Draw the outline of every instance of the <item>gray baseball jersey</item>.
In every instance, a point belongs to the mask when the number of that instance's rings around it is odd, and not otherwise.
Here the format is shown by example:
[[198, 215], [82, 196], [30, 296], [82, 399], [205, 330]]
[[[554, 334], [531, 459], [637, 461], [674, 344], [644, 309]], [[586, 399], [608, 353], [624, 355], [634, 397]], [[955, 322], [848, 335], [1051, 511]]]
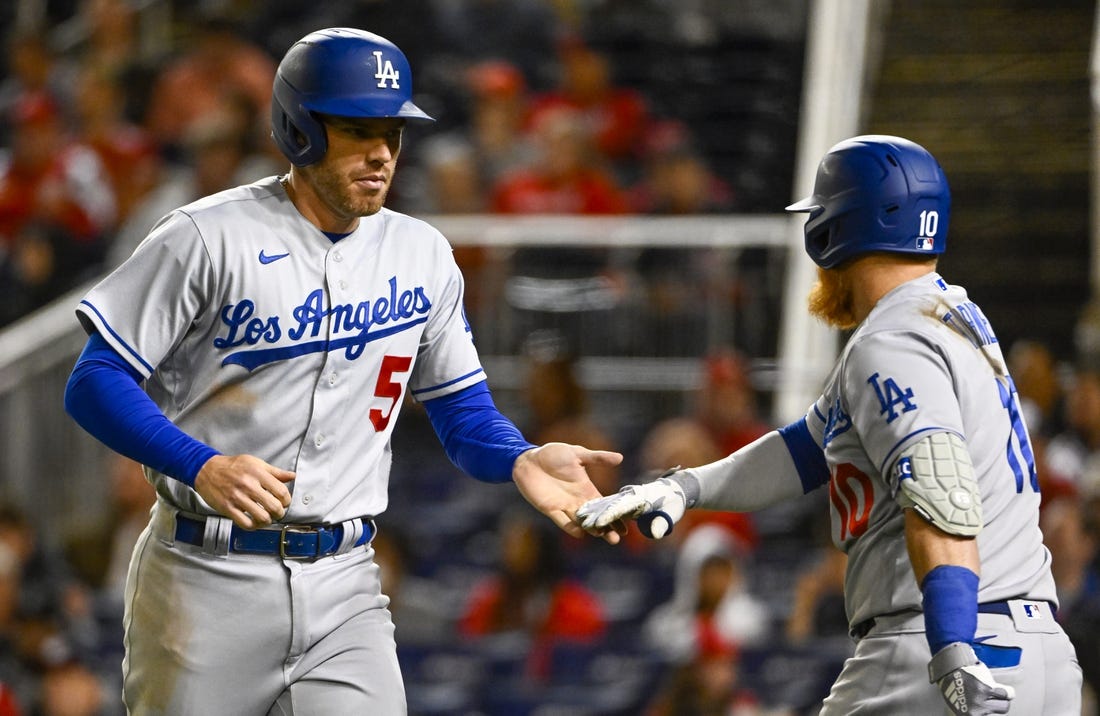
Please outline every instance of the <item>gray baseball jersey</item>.
[[1003, 612], [978, 614], [976, 641], [1017, 654], [1015, 663], [991, 664], [998, 682], [1016, 688], [1011, 713], [1075, 714], [1079, 712], [1081, 675], [1071, 644], [1054, 618], [1055, 587], [1050, 568], [1051, 558], [1038, 527], [1039, 488], [1028, 434], [1020, 414], [1019, 401], [996, 338], [986, 318], [960, 287], [950, 285], [933, 273], [903, 284], [884, 296], [849, 339], [821, 397], [807, 414], [808, 429], [823, 449], [831, 477], [828, 487], [834, 543], [849, 555], [844, 591], [850, 624], [866, 629], [823, 704], [821, 715], [944, 713], [943, 697], [925, 675], [930, 655], [924, 631], [922, 596], [907, 553], [903, 510], [898, 501], [901, 455], [906, 448], [932, 433], [956, 433], [967, 445], [982, 506], [983, 524], [977, 540], [981, 563], [978, 603], [1000, 603]]
[[[286, 522], [333, 522], [380, 513], [386, 508], [390, 454], [389, 439], [407, 389], [421, 401], [462, 389], [485, 379], [462, 309], [463, 281], [446, 240], [426, 223], [386, 209], [362, 219], [354, 233], [334, 243], [294, 208], [276, 176], [186, 205], [160, 221], [130, 259], [90, 291], [77, 310], [83, 322], [93, 327], [147, 379], [146, 389], [158, 406], [185, 432], [226, 454], [249, 453], [297, 474]], [[191, 513], [215, 514], [195, 492], [178, 480], [154, 474], [159, 494], [170, 504]]]
[[932, 433], [952, 432], [964, 439], [972, 458], [985, 521], [977, 540], [981, 561], [980, 603], [1019, 597], [1055, 602], [1056, 597], [1048, 553], [1038, 526], [1039, 491], [1028, 433], [1021, 417], [1018, 399], [993, 330], [982, 313], [959, 286], [951, 286], [934, 273], [899, 286], [882, 298], [848, 341], [824, 391], [806, 418], [811, 432], [823, 448], [832, 478], [829, 484], [833, 541], [848, 554], [846, 606], [853, 625], [871, 617], [921, 607], [922, 598], [906, 550], [895, 463], [904, 449]]
[[[392, 624], [371, 549], [350, 549], [363, 528], [357, 517], [378, 515], [386, 508], [391, 434], [407, 390], [422, 401], [459, 390], [485, 379], [462, 309], [463, 281], [445, 238], [425, 223], [385, 209], [361, 220], [354, 232], [334, 242], [299, 214], [275, 176], [200, 200], [167, 215], [126, 262], [90, 291], [77, 310], [82, 322], [98, 331], [146, 380], [146, 389], [158, 406], [184, 431], [226, 454], [248, 453], [297, 474], [284, 523], [344, 523], [343, 552], [314, 562], [228, 552], [231, 520], [218, 516], [190, 487], [165, 475], [152, 473], [160, 496], [151, 521], [136, 547], [127, 582], [124, 699], [132, 714], [234, 713], [244, 715], [357, 713], [404, 714], [405, 703]], [[177, 542], [177, 511], [206, 516], [202, 547]], [[238, 665], [236, 678], [226, 679], [225, 664]]]

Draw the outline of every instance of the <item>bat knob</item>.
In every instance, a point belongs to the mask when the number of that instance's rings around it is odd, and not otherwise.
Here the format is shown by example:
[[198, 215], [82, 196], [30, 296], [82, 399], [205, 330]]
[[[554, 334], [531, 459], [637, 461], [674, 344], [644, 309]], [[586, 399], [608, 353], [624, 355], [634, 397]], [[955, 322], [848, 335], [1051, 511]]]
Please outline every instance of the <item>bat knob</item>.
[[669, 515], [662, 511], [656, 511], [643, 514], [637, 518], [636, 522], [640, 530], [645, 537], [652, 539], [660, 539], [672, 532], [673, 526], [673, 522]]

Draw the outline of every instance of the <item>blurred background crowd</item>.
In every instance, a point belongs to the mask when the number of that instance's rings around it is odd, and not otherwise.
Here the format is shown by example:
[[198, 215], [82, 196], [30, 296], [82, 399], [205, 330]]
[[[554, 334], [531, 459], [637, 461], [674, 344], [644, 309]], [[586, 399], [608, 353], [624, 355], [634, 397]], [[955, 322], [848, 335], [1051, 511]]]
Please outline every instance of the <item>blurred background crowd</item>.
[[[389, 207], [412, 214], [694, 215], [775, 212], [789, 199], [804, 52], [806, 0], [679, 0], [361, 0], [177, 2], [62, 0], [0, 8], [0, 27], [7, 27], [0, 95], [0, 327], [124, 261], [159, 217], [194, 198], [286, 170], [268, 135], [268, 108], [276, 61], [295, 40], [321, 26], [355, 26], [377, 32], [401, 46], [415, 72], [417, 103], [438, 120], [433, 126], [410, 126]], [[694, 512], [665, 540], [650, 543], [634, 533], [619, 547], [565, 537], [506, 487], [480, 485], [448, 464], [421, 409], [409, 402], [396, 429], [390, 506], [374, 544], [391, 604], [412, 714], [597, 714], [793, 716], [814, 711], [850, 649], [842, 601], [844, 556], [829, 544], [826, 494], [749, 516]], [[614, 420], [577, 371], [585, 350], [568, 325], [532, 322], [513, 345], [497, 347], [522, 357], [513, 413], [532, 442], [558, 440], [627, 452], [623, 467], [593, 476], [605, 493], [673, 466], [709, 463], [774, 428], [756, 364], [774, 333], [731, 334], [728, 346], [704, 355], [703, 326], [690, 304], [703, 285], [710, 300], [749, 303], [776, 286], [715, 280], [711, 254], [666, 248], [645, 250], [632, 269], [647, 278], [650, 323], [642, 339], [604, 347], [642, 355], [660, 334], [679, 355], [705, 358], [689, 397], [661, 414]], [[113, 457], [102, 471], [108, 514], [59, 533], [39, 530], [33, 504], [0, 503], [0, 716], [119, 715], [121, 594], [130, 549], [154, 498], [136, 463]], [[1100, 355], [1085, 349], [1064, 356], [1039, 340], [1018, 339], [1006, 348], [1036, 447], [1044, 498], [1042, 519], [1062, 602], [1059, 618], [1075, 640], [1091, 694], [1100, 686]], [[599, 277], [602, 291], [623, 285], [613, 257], [600, 250], [516, 250], [502, 270], [496, 255], [475, 246], [455, 250], [468, 278], [468, 303], [490, 305], [507, 295], [517, 306], [579, 298], [545, 291], [544, 278]], [[1078, 336], [1100, 335], [1100, 321], [1084, 313]], [[741, 267], [768, 275], [760, 256], [747, 255]], [[500, 287], [502, 274], [530, 279]], [[491, 341], [491, 324], [474, 328]]]

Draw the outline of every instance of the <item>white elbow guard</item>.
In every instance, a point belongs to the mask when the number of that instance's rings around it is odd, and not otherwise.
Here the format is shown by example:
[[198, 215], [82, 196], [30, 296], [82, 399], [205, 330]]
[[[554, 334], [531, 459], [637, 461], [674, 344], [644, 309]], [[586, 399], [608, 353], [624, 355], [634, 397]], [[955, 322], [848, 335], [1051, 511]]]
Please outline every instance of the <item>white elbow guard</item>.
[[953, 433], [937, 433], [922, 439], [905, 450], [895, 465], [894, 470], [900, 489], [898, 500], [902, 507], [911, 507], [937, 527], [952, 535], [970, 537], [979, 534], [983, 520], [981, 502], [968, 450], [962, 439]]

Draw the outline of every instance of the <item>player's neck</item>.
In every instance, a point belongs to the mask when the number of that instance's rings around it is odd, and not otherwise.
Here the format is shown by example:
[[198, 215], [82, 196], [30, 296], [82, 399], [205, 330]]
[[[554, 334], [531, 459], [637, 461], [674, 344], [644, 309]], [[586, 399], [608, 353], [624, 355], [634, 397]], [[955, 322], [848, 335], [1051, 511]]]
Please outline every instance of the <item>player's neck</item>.
[[933, 272], [936, 268], [936, 261], [915, 261], [884, 254], [869, 254], [855, 260], [845, 269], [850, 272], [851, 285], [853, 286], [853, 311], [857, 323], [862, 322], [881, 299], [888, 293], [902, 284]]

